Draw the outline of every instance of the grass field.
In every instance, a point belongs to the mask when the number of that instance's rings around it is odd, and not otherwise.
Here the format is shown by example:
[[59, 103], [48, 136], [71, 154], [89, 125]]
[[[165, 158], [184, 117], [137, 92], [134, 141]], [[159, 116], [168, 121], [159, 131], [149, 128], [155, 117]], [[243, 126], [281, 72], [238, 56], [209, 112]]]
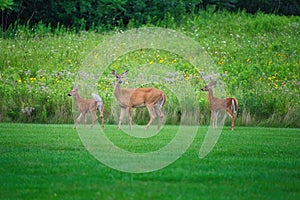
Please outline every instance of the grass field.
[[[185, 154], [175, 162], [162, 170], [149, 173], [133, 174], [116, 171], [102, 164], [89, 154], [83, 145], [76, 131], [72, 129], [72, 125], [5, 124], [0, 124], [0, 199], [300, 199], [300, 129], [289, 129], [236, 127], [234, 133], [225, 127], [219, 140], [212, 152], [201, 161], [198, 156], [199, 150], [207, 127], [200, 127], [197, 135], [192, 144]], [[122, 144], [124, 148], [135, 148], [135, 143], [129, 143], [116, 130], [116, 126], [108, 125], [104, 133], [110, 135], [113, 140]], [[170, 130], [179, 128], [175, 126], [166, 126]], [[148, 145], [143, 145], [144, 151], [148, 149]], [[169, 137], [168, 132], [164, 131], [163, 134]]]

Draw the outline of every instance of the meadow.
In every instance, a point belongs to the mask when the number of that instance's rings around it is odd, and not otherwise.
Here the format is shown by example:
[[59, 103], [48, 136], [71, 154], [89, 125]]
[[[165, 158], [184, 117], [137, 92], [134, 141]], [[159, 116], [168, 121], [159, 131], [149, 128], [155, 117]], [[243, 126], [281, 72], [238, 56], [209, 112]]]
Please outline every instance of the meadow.
[[[82, 144], [76, 130], [72, 129], [72, 125], [0, 123], [0, 199], [7, 199], [155, 199], [300, 199], [300, 155], [299, 151], [300, 129], [284, 128], [237, 127], [234, 132], [229, 131], [229, 127], [225, 127], [220, 138], [214, 149], [203, 159], [199, 159], [198, 153], [208, 126], [200, 126], [193, 142], [186, 152], [176, 161], [170, 165], [158, 171], [138, 174], [121, 172], [110, 168], [102, 164], [91, 155]], [[122, 133], [116, 129], [116, 125], [107, 125], [104, 133], [116, 144], [127, 150], [149, 152], [159, 143], [164, 142], [173, 137], [172, 132], [177, 127], [166, 125], [169, 131], [163, 131], [145, 146], [139, 140], [133, 141], [122, 137]]]
[[[113, 31], [104, 31], [103, 27], [94, 26], [92, 30], [73, 30], [60, 25], [52, 27], [41, 22], [33, 26], [14, 24], [4, 32], [0, 31], [0, 173], [0, 199], [207, 199], [300, 199], [300, 119], [300, 93], [299, 60], [300, 16], [278, 16], [259, 12], [253, 15], [242, 12], [231, 13], [226, 11], [216, 13], [200, 11], [197, 15], [182, 16], [180, 22], [169, 15], [154, 24], [148, 23], [142, 27], [158, 27], [172, 29], [185, 35], [199, 44], [219, 69], [218, 77], [226, 86], [226, 96], [236, 97], [240, 101], [235, 131], [229, 131], [228, 119], [218, 141], [211, 152], [204, 159], [199, 159], [199, 151], [208, 129], [210, 111], [207, 96], [201, 89], [206, 83], [202, 76], [203, 68], [193, 65], [178, 55], [170, 52], [156, 49], [142, 49], [122, 55], [107, 66], [98, 66], [103, 76], [94, 84], [105, 103], [105, 130], [103, 134], [117, 146], [131, 152], [151, 152], [163, 147], [172, 140], [184, 113], [183, 108], [191, 113], [199, 108], [199, 128], [191, 145], [181, 157], [169, 166], [157, 171], [146, 173], [128, 173], [115, 170], [103, 164], [90, 154], [77, 131], [72, 129], [73, 121], [72, 99], [66, 95], [75, 84], [86, 58], [90, 56], [100, 56], [92, 51], [106, 39], [116, 34], [121, 34], [129, 30], [137, 30], [133, 20], [127, 27], [115, 27]], [[196, 102], [185, 102], [183, 107], [178, 106], [181, 99], [176, 98], [176, 93], [159, 82], [148, 84], [164, 90], [167, 94], [167, 103], [164, 108], [166, 119], [164, 127], [158, 135], [145, 139], [129, 137], [121, 131], [117, 131], [113, 92], [114, 78], [111, 74], [111, 68], [120, 73], [129, 68], [131, 76], [136, 76], [140, 66], [163, 66], [176, 70], [191, 87], [196, 98]], [[134, 123], [141, 125], [148, 121], [148, 112], [142, 109], [134, 112]], [[99, 146], [105, 150], [111, 150], [106, 146]], [[183, 133], [189, 136], [190, 131]]]
[[[224, 11], [219, 13], [207, 12], [199, 12], [199, 14], [183, 17], [179, 23], [172, 17], [168, 17], [154, 24], [146, 24], [145, 27], [160, 27], [173, 29], [184, 34], [198, 42], [208, 54], [219, 69], [219, 77], [226, 85], [226, 95], [236, 97], [239, 101], [237, 125], [245, 126], [300, 127], [299, 120], [300, 103], [299, 90], [300, 84], [299, 73], [300, 69], [299, 56], [300, 18], [296, 16], [278, 16], [259, 13], [252, 15], [242, 12], [232, 13]], [[83, 30], [75, 31], [59, 25], [55, 27], [39, 23], [32, 27], [16, 24], [1, 34], [0, 43], [1, 50], [0, 59], [0, 122], [68, 123], [72, 123], [72, 100], [66, 96], [74, 83], [85, 58], [106, 38], [114, 34], [126, 31], [135, 27], [134, 23], [125, 28], [117, 27], [111, 32], [99, 32], [102, 27], [94, 27], [94, 30]], [[175, 68], [195, 88], [194, 92], [197, 98], [197, 103], [202, 114], [200, 123], [206, 126], [209, 122], [209, 112], [207, 95], [200, 90], [206, 83], [201, 77], [201, 66], [192, 66], [181, 58], [168, 52], [149, 50], [143, 50], [129, 53], [117, 59], [107, 67], [108, 70], [102, 72], [106, 77], [98, 80], [97, 89], [106, 104], [105, 115], [109, 124], [114, 123], [111, 108], [114, 79], [109, 70], [114, 69], [120, 73], [125, 68], [122, 66], [129, 66], [131, 72], [135, 71], [139, 65], [148, 64], [161, 64]], [[165, 108], [168, 124], [179, 124], [181, 109], [176, 107], [176, 99], [172, 97], [172, 93], [167, 90], [168, 102]], [[147, 121], [147, 112], [143, 111], [135, 115], [135, 120]], [[192, 103], [189, 109], [194, 109]], [[161, 88], [163, 85], [155, 85]]]

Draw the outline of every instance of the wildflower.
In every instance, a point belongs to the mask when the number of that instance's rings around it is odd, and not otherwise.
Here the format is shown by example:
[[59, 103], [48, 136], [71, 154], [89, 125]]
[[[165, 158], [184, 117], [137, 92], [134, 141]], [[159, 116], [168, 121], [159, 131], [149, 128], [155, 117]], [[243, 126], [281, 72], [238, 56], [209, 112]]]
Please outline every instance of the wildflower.
[[271, 65], [272, 64], [272, 60], [271, 59], [268, 63], [268, 65]]
[[149, 64], [151, 65], [155, 62], [152, 61], [150, 61]]
[[219, 65], [223, 65], [224, 63], [224, 61], [222, 60], [218, 62]]
[[22, 83], [22, 80], [20, 79], [18, 79], [18, 83]]
[[26, 116], [30, 116], [33, 111], [34, 109], [35, 111], [35, 108], [29, 107], [25, 107], [25, 110], [24, 108], [20, 110], [23, 112], [21, 113], [28, 115]]

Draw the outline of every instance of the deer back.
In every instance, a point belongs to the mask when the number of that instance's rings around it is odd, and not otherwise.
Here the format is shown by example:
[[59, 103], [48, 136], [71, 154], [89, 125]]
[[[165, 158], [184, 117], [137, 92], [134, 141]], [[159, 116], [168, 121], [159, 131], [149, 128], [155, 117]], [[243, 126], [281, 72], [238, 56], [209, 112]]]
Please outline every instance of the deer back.
[[130, 104], [134, 107], [146, 106], [145, 105], [145, 104], [149, 104], [154, 105], [158, 103], [162, 98], [163, 92], [155, 88], [136, 88], [131, 95], [130, 100]]
[[97, 106], [97, 101], [93, 99], [80, 99], [82, 100], [78, 101], [78, 106], [80, 111], [83, 112], [87, 112], [89, 110], [93, 111], [96, 110]]

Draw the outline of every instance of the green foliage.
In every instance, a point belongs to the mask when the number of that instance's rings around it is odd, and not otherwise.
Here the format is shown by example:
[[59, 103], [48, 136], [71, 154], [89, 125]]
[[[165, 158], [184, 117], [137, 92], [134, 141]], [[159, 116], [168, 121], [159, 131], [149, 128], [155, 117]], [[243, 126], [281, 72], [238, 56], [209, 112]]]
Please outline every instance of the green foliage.
[[[223, 79], [228, 86], [227, 92], [237, 97], [239, 101], [239, 108], [248, 110], [243, 115], [252, 115], [252, 123], [259, 124], [262, 119], [267, 119], [275, 113], [282, 118], [277, 118], [272, 124], [277, 126], [281, 124], [292, 123], [299, 127], [297, 120], [299, 116], [296, 111], [293, 118], [287, 114], [289, 110], [299, 109], [299, 75], [298, 71], [300, 71], [298, 51], [299, 45], [297, 41], [299, 36], [299, 18], [294, 18], [278, 17], [274, 15], [265, 15], [260, 13], [255, 16], [247, 15], [243, 12], [239, 15], [222, 13], [222, 18], [218, 15], [214, 15], [210, 18], [205, 20], [207, 24], [203, 24], [203, 16], [200, 15], [193, 19], [194, 23], [190, 24], [190, 31], [195, 25], [197, 26], [192, 33], [207, 50], [216, 63], [223, 69]], [[247, 116], [241, 116], [244, 120]], [[284, 27], [283, 24], [290, 24]], [[242, 124], [247, 124], [245, 120]], [[256, 123], [254, 118], [258, 119]]]
[[[0, 194], [2, 199], [137, 199], [196, 199], [282, 199], [299, 199], [299, 176], [300, 154], [299, 149], [300, 129], [279, 129], [239, 127], [233, 133], [228, 129], [224, 130], [214, 149], [203, 160], [198, 158], [199, 149], [207, 127], [199, 127], [199, 131], [194, 141], [183, 156], [166, 168], [150, 173], [137, 174], [123, 173], [112, 169], [102, 164], [87, 152], [76, 132], [71, 125], [4, 124], [0, 123]], [[115, 125], [107, 125], [105, 131], [106, 135], [119, 147], [134, 152], [150, 152], [162, 147], [173, 138], [172, 132], [177, 130], [179, 126], [166, 126], [162, 132], [154, 137], [146, 139], [140, 139], [129, 137], [121, 131], [117, 131]], [[107, 146], [101, 146], [104, 151]]]
[[[170, 0], [166, 1], [158, 0], [101, 0], [103, 1], [93, 0], [61, 1], [49, 0], [15, 0], [13, 7], [11, 0], [0, 1], [1, 10], [2, 26], [5, 30], [17, 22], [23, 25], [28, 24], [33, 26], [42, 21], [46, 25], [50, 24], [54, 28], [59, 24], [78, 30], [85, 30], [97, 28], [98, 31], [108, 30], [112, 30], [116, 27], [121, 27], [131, 25], [133, 20], [136, 27], [148, 22], [155, 23], [162, 21], [167, 16], [177, 22], [181, 22], [187, 14], [196, 13], [202, 10], [207, 10], [214, 9], [215, 12], [228, 10], [234, 12], [244, 10], [250, 13], [255, 13], [259, 11], [267, 13], [271, 13], [287, 15], [300, 15], [300, 5], [298, 0], [288, 0], [284, 1], [278, 0], [262, 0], [256, 1], [234, 0]], [[11, 10], [3, 10], [6, 8], [11, 8]]]
[[3, 12], [5, 9], [11, 9], [13, 4], [14, 4], [13, 0], [0, 0], [0, 8]]
[[16, 0], [16, 5], [12, 11], [3, 12], [2, 18], [5, 22], [5, 28], [7, 28], [16, 21], [22, 24], [30, 23], [28, 24], [33, 25], [41, 21], [45, 24], [50, 24], [54, 27], [59, 23], [67, 27], [71, 27], [78, 30], [87, 29], [91, 29], [95, 27], [101, 27], [105, 30], [111, 30], [117, 26], [126, 26], [131, 21], [135, 21], [135, 25], [145, 24], [150, 18], [152, 23], [163, 19], [167, 14], [179, 20], [184, 15], [189, 12], [191, 12], [192, 6], [195, 1], [188, 1], [190, 2], [179, 0], [166, 1], [156, 0], [152, 1], [134, 0], [105, 0], [101, 1], [95, 0], [65, 1], [57, 1], [51, 0], [47, 1], [39, 0], [40, 1], [32, 0], [23, 1], [21, 0]]
[[245, 10], [250, 13], [256, 13], [258, 10], [261, 11], [268, 13], [282, 14], [289, 15], [300, 15], [300, 6], [299, 1], [295, 0], [283, 0], [285, 1], [277, 0], [262, 0], [250, 1], [238, 0], [236, 6], [237, 7], [242, 10]]
[[[300, 72], [299, 57], [299, 17], [287, 17], [263, 14], [249, 15], [244, 12], [230, 13], [225, 11], [221, 13], [201, 12], [196, 15], [186, 16], [181, 23], [177, 24], [175, 19], [169, 16], [155, 24], [148, 23], [149, 26], [158, 25], [162, 27], [169, 27], [183, 32], [197, 41], [203, 46], [220, 70], [220, 77], [226, 85], [227, 96], [235, 96], [239, 101], [237, 125], [255, 125], [300, 127], [299, 121], [300, 105], [299, 96]], [[2, 33], [1, 46], [6, 49], [0, 56], [0, 117], [0, 121], [41, 122], [48, 122], [63, 123], [72, 121], [71, 110], [71, 99], [65, 96], [72, 86], [83, 61], [86, 57], [101, 41], [107, 34], [98, 34], [92, 31], [79, 31], [71, 30], [62, 25], [58, 25], [55, 29], [39, 23], [33, 27], [18, 25]], [[207, 94], [199, 90], [205, 83], [199, 76], [201, 68], [192, 66], [181, 58], [168, 52], [144, 50], [129, 53], [115, 61], [110, 67], [117, 70], [125, 70], [121, 67], [127, 64], [132, 72], [139, 66], [146, 64], [164, 64], [176, 69], [194, 86], [200, 109], [200, 124], [208, 124], [210, 111], [208, 107]], [[106, 105], [107, 123], [115, 123], [114, 119], [110, 118], [113, 85], [114, 80], [109, 70], [104, 72], [105, 78], [100, 78], [98, 84], [98, 90]], [[181, 111], [173, 94], [161, 85], [156, 86], [167, 91], [168, 101], [164, 110], [168, 114], [167, 123], [174, 124], [179, 123]], [[142, 110], [135, 113], [136, 120], [141, 119], [138, 123], [144, 123], [147, 119], [148, 115], [146, 111]], [[24, 111], [33, 108], [29, 115]], [[132, 22], [133, 27], [140, 26]], [[191, 103], [190, 109], [194, 109]]]
[[[1, 55], [0, 78], [1, 82], [0, 89], [0, 93], [3, 98], [0, 99], [1, 105], [0, 117], [1, 121], [11, 120], [16, 121], [31, 122], [33, 121], [47, 123], [51, 122], [56, 123], [60, 123], [71, 122], [70, 99], [65, 95], [72, 87], [78, 68], [87, 52], [91, 50], [95, 41], [99, 40], [103, 36], [90, 33], [83, 32], [79, 35], [71, 32], [66, 33], [64, 28], [59, 28], [54, 31], [61, 35], [49, 35], [48, 28], [38, 24], [34, 29], [34, 34], [27, 27], [19, 26], [15, 34], [14, 39], [9, 39], [1, 40], [1, 45], [7, 49]], [[32, 108], [31, 112], [25, 112], [26, 107], [28, 109]]]

